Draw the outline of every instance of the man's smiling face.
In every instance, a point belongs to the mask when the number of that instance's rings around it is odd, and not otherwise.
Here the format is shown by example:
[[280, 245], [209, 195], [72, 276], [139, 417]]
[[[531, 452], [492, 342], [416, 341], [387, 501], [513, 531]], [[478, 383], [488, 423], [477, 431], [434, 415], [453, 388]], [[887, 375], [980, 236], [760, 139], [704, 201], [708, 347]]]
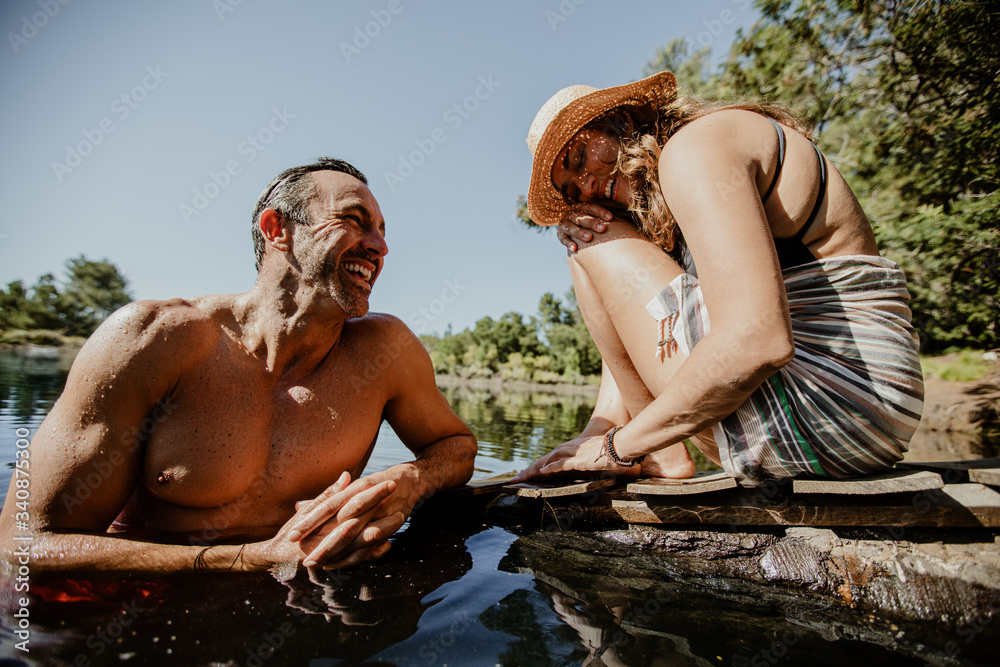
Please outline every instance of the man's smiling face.
[[309, 174], [315, 183], [318, 193], [309, 206], [309, 225], [296, 225], [295, 238], [295, 256], [301, 268], [303, 280], [309, 283], [326, 285], [332, 298], [348, 317], [361, 317], [368, 313], [369, 297], [374, 282], [381, 270], [388, 249], [385, 240], [385, 223], [377, 202], [368, 187], [358, 179], [346, 173], [324, 170]]

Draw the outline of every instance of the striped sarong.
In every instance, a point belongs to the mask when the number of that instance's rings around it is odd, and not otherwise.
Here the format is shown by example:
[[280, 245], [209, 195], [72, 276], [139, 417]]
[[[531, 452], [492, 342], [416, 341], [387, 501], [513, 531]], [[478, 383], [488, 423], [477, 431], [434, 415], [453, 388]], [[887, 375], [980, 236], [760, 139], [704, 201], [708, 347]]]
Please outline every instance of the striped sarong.
[[[794, 359], [766, 380], [737, 410], [712, 428], [724, 469], [738, 479], [754, 483], [769, 478], [808, 476], [847, 478], [882, 472], [901, 459], [920, 419], [923, 405], [923, 383], [918, 354], [918, 340], [911, 324], [904, 276], [896, 264], [883, 258], [859, 255], [822, 259], [783, 271], [795, 348]], [[674, 325], [665, 338], [672, 338], [679, 352], [686, 355], [710, 329], [710, 320], [696, 277], [687, 273], [680, 275], [646, 306], [656, 321]]]

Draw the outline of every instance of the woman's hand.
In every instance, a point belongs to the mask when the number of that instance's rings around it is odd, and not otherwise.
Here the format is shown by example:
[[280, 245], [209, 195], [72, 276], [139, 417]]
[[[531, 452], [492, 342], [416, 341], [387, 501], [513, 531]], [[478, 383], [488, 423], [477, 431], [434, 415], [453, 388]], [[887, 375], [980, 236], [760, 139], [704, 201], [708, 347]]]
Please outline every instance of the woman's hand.
[[641, 466], [623, 467], [615, 465], [603, 452], [605, 435], [580, 437], [562, 444], [545, 456], [539, 459], [512, 479], [512, 483], [542, 479], [575, 471], [587, 472], [610, 471], [615, 475], [625, 478], [635, 478], [641, 473]]
[[579, 249], [577, 242], [590, 242], [594, 237], [593, 232], [602, 233], [608, 228], [605, 223], [612, 220], [614, 216], [608, 209], [593, 203], [579, 203], [573, 205], [557, 226], [557, 236], [560, 242], [568, 248], [570, 252], [575, 252]]

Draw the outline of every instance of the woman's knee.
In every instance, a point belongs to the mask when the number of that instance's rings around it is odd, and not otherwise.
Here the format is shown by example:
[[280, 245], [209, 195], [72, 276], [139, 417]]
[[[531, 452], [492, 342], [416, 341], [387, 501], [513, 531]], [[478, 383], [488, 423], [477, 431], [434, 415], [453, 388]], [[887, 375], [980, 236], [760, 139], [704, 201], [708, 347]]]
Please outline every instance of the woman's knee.
[[[586, 245], [581, 244], [579, 252], [569, 254], [571, 274], [584, 273], [595, 288], [599, 290], [601, 298], [607, 304], [635, 298], [648, 300], [684, 271], [664, 250], [647, 240], [630, 222], [614, 221], [608, 224], [608, 230]], [[574, 283], [579, 281], [574, 276]]]
[[638, 241], [648, 241], [634, 224], [622, 219], [615, 219], [609, 222], [605, 223], [606, 227], [605, 231], [601, 233], [594, 233], [591, 242], [576, 241], [580, 251], [570, 254], [571, 259], [578, 259], [585, 258], [599, 254], [596, 252], [591, 252], [604, 247], [605, 253], [608, 249], [604, 246], [623, 239], [630, 239]]

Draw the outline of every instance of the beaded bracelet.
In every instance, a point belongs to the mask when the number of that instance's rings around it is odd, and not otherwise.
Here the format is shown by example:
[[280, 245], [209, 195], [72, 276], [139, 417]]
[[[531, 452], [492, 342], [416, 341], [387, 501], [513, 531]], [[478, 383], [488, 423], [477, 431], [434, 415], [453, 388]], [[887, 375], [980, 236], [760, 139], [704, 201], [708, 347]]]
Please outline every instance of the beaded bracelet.
[[614, 436], [623, 426], [619, 425], [609, 430], [605, 437], [605, 446], [604, 451], [615, 464], [622, 467], [632, 467], [641, 464], [646, 456], [644, 455], [628, 460], [624, 460], [619, 457], [614, 448], [613, 440]]

